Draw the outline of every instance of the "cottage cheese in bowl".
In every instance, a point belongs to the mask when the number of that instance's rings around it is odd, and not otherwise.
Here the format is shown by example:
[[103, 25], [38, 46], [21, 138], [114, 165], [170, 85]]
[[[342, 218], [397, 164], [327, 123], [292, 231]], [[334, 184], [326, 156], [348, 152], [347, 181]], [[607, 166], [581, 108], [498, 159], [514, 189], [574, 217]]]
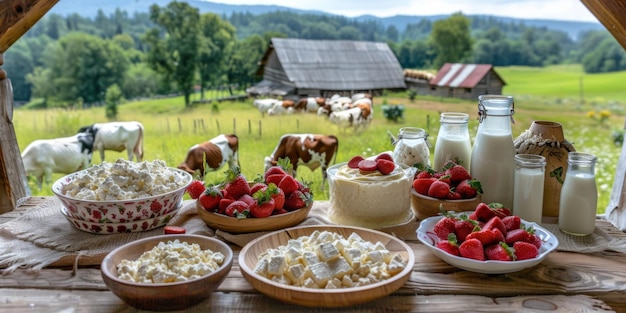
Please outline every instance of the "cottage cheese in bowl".
[[329, 213], [330, 220], [338, 224], [378, 229], [403, 223], [411, 219], [413, 215], [410, 204], [413, 172], [411, 168], [396, 164], [395, 170], [386, 176], [377, 171], [362, 174], [359, 169], [349, 168], [345, 162], [329, 167], [327, 171], [329, 179], [330, 200], [331, 206]]

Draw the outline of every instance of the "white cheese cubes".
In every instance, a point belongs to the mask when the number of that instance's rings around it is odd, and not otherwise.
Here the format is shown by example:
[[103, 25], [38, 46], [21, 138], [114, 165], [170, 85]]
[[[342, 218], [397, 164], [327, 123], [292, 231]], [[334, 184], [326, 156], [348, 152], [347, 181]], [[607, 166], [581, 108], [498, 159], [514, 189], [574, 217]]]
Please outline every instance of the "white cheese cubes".
[[346, 288], [371, 284], [391, 277], [399, 273], [406, 267], [406, 263], [398, 253], [392, 254], [381, 242], [373, 243], [363, 240], [357, 233], [352, 233], [347, 239], [336, 233], [327, 231], [314, 231], [311, 235], [289, 240], [287, 245], [273, 249], [269, 249], [260, 255], [254, 272], [277, 282], [309, 288]]
[[203, 251], [198, 244], [190, 244], [186, 242], [181, 242], [177, 239], [173, 241], [161, 242], [150, 250], [145, 252], [136, 260], [123, 260], [117, 265], [118, 277], [125, 280], [141, 283], [165, 283], [189, 280], [203, 276], [216, 270], [223, 264], [225, 257], [221, 252], [214, 252], [209, 249]]

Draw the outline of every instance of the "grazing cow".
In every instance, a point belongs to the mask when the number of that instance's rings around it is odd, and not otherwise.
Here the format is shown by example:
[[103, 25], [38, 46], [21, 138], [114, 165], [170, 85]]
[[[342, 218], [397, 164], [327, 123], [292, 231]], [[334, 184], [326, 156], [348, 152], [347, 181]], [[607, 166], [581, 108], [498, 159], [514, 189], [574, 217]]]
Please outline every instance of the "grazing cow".
[[308, 167], [312, 172], [320, 166], [322, 171], [322, 189], [323, 191], [327, 176], [326, 169], [336, 157], [336, 153], [338, 149], [338, 139], [333, 135], [311, 134], [286, 134], [281, 137], [277, 145], [271, 155], [265, 158], [265, 170], [272, 166], [276, 165], [278, 160], [284, 158], [289, 159], [293, 169], [293, 175], [296, 175], [298, 165], [301, 164]]
[[374, 99], [373, 98], [372, 94], [368, 93], [355, 93], [357, 94], [353, 94], [351, 97], [352, 102], [354, 102], [360, 99], [366, 98], [370, 100], [370, 101]]
[[296, 108], [306, 112], [318, 112], [318, 109], [325, 106], [326, 105], [326, 101], [324, 98], [320, 97], [308, 97], [306, 98], [301, 98], [298, 102], [297, 101]]
[[238, 137], [234, 134], [222, 134], [205, 142], [192, 146], [188, 151], [184, 162], [179, 164], [178, 168], [183, 170], [193, 175], [199, 170], [199, 177], [203, 179], [206, 172], [205, 165], [211, 169], [208, 171], [216, 171], [228, 162], [229, 169], [239, 165], [238, 154]]
[[355, 130], [368, 125], [372, 118], [371, 110], [357, 106], [343, 111], [331, 112], [329, 116], [329, 120], [333, 123], [341, 127], [347, 128], [348, 127], [354, 127]]
[[94, 137], [92, 133], [84, 132], [70, 137], [66, 137], [51, 139], [44, 139], [36, 140], [29, 144], [24, 150], [21, 155], [26, 175], [35, 177], [37, 181], [37, 185], [41, 191], [43, 180], [49, 185], [52, 173], [69, 174], [89, 167], [91, 162], [93, 149]]
[[268, 115], [280, 115], [284, 113], [286, 113], [290, 114], [295, 112], [295, 102], [292, 100], [280, 100], [282, 101], [278, 101], [273, 105], [274, 106], [267, 111]]
[[128, 155], [128, 159], [132, 162], [134, 156], [139, 163], [143, 158], [143, 135], [144, 129], [142, 124], [135, 121], [129, 122], [120, 122], [96, 123], [89, 126], [80, 127], [79, 132], [91, 132], [94, 136], [94, 150], [99, 150], [101, 161], [105, 160], [104, 150], [110, 150], [120, 152], [126, 150]]
[[267, 113], [269, 109], [273, 107], [276, 103], [280, 101], [281, 100], [267, 98], [269, 99], [257, 99], [253, 101], [253, 105], [259, 110], [262, 115], [263, 118], [266, 112]]

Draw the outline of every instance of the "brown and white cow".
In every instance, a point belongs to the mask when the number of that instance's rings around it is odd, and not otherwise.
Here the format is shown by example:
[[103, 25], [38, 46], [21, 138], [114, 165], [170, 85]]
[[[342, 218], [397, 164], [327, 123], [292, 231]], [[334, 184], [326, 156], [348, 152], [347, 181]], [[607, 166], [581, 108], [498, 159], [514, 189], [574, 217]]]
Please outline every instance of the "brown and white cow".
[[344, 129], [352, 127], [356, 130], [367, 127], [371, 121], [373, 116], [369, 105], [361, 105], [345, 110], [341, 111], [331, 112], [329, 116], [329, 121], [334, 124], [338, 125], [340, 128]]
[[296, 111], [295, 106], [295, 101], [291, 100], [282, 100], [275, 103], [272, 108], [268, 109], [267, 113], [269, 114], [267, 115], [280, 115], [285, 113], [290, 114], [295, 112]]
[[276, 166], [278, 159], [288, 158], [293, 168], [293, 175], [296, 175], [298, 165], [302, 165], [307, 166], [312, 172], [320, 166], [322, 171], [322, 189], [323, 191], [327, 177], [326, 168], [333, 162], [337, 152], [339, 143], [337, 138], [333, 135], [313, 134], [284, 134], [280, 139], [277, 145], [271, 155], [265, 158], [265, 170], [272, 166]]
[[[238, 153], [238, 137], [234, 134], [222, 134], [205, 142], [192, 146], [188, 151], [184, 162], [179, 164], [178, 168], [183, 170], [193, 175], [199, 170], [199, 175], [200, 179], [204, 179], [205, 173], [209, 171], [216, 171], [227, 163], [229, 167], [239, 166]], [[205, 169], [205, 164], [209, 169]]]
[[301, 98], [296, 104], [296, 111], [300, 110], [304, 112], [310, 112], [317, 113], [320, 108], [325, 106], [326, 104], [326, 99], [322, 97], [307, 97], [305, 98]]

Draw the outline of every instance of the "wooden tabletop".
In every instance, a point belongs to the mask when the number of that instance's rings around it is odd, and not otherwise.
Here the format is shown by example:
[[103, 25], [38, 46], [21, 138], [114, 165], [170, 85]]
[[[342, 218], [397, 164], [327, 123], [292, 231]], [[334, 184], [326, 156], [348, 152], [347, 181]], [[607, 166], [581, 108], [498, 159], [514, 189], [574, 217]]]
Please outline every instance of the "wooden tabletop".
[[[185, 312], [397, 312], [525, 312], [529, 311], [576, 312], [626, 312], [626, 254], [610, 251], [588, 254], [556, 251], [550, 254], [545, 261], [535, 267], [511, 274], [489, 275], [475, 273], [457, 269], [441, 261], [417, 241], [406, 241], [415, 253], [416, 260], [412, 275], [407, 283], [399, 290], [387, 297], [357, 306], [334, 309], [323, 309], [303, 307], [281, 303], [258, 292], [243, 278], [236, 260], [241, 247], [233, 246], [235, 261], [228, 277], [211, 297]], [[141, 311], [127, 305], [109, 291], [103, 281], [98, 267], [72, 268], [51, 267], [36, 272], [22, 269], [0, 275], [0, 312], [137, 312]], [[626, 243], [626, 235], [613, 227], [609, 222], [598, 219], [596, 225]], [[11, 212], [0, 215], [0, 223], [10, 221], [30, 209], [26, 204]]]

